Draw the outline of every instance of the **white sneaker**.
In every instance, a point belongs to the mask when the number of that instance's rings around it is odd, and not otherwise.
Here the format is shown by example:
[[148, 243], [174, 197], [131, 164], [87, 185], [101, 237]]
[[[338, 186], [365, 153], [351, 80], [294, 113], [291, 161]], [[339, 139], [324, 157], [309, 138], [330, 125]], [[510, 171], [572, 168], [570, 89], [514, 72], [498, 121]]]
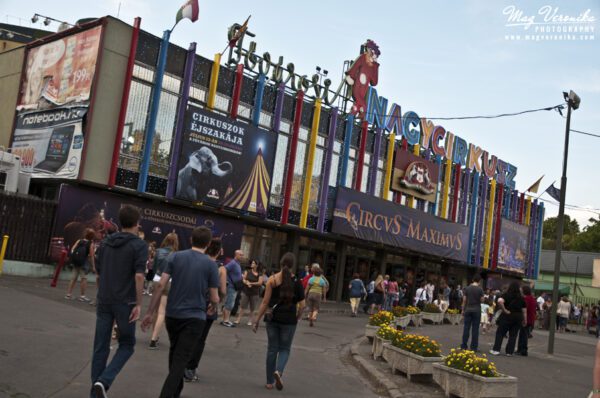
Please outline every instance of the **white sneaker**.
[[492, 355], [496, 355], [494, 356], [500, 355], [500, 352], [498, 351], [491, 350], [488, 352]]
[[105, 389], [104, 385], [100, 382], [95, 382], [93, 386], [93, 390], [96, 395], [96, 398], [107, 398], [106, 390]]
[[247, 321], [247, 326], [253, 326], [253, 324], [250, 320], [248, 323]]

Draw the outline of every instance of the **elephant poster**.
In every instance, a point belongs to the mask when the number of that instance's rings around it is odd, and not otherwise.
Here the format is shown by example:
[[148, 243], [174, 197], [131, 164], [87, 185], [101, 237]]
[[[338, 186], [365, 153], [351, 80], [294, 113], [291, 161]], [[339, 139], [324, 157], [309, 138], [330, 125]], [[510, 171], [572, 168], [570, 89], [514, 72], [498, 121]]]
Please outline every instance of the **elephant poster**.
[[223, 206], [245, 212], [266, 216], [277, 137], [275, 133], [254, 126], [207, 110], [189, 105], [186, 114], [184, 135], [179, 157], [176, 197], [187, 201], [210, 203]]

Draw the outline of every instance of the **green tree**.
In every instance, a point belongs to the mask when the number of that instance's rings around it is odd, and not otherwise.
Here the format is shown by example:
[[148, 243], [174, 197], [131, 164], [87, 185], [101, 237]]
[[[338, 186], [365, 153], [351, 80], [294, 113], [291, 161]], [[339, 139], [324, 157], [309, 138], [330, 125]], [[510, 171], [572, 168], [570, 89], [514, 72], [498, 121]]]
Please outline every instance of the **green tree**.
[[581, 233], [577, 235], [573, 244], [573, 249], [578, 251], [595, 252], [600, 252], [600, 219], [590, 218], [589, 220], [591, 224], [585, 227]]
[[[580, 233], [580, 228], [578, 223], [575, 219], [571, 220], [570, 215], [564, 214], [564, 222], [562, 244], [562, 250], [570, 250], [574, 249], [574, 243], [577, 237]], [[542, 248], [546, 250], [556, 250], [556, 241], [558, 217], [550, 217], [545, 220], [543, 225]]]

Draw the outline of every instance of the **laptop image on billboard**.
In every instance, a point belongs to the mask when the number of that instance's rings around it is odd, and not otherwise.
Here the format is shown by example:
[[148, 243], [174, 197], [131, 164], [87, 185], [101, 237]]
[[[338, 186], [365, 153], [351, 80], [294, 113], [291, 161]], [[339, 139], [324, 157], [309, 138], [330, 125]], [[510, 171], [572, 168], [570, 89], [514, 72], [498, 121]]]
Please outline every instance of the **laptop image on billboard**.
[[58, 170], [66, 163], [70, 149], [75, 126], [65, 126], [54, 129], [51, 135], [48, 146], [45, 159], [37, 165], [35, 166], [35, 170], [38, 171], [56, 172]]

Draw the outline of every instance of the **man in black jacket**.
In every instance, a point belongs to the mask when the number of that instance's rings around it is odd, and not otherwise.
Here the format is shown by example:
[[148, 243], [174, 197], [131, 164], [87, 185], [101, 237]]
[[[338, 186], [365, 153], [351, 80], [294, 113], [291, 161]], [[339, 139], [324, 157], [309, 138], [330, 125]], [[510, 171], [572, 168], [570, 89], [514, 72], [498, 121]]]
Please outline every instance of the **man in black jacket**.
[[[101, 244], [98, 250], [98, 260], [96, 268], [98, 274], [97, 315], [93, 354], [91, 365], [92, 387], [91, 398], [107, 398], [106, 392], [110, 387], [116, 377], [133, 353], [135, 344], [135, 323], [140, 317], [145, 268], [148, 255], [148, 245], [138, 237], [138, 225], [140, 218], [139, 210], [133, 206], [125, 205], [119, 210], [119, 220], [123, 231], [108, 236]], [[118, 348], [110, 363], [107, 363], [110, 351], [110, 346], [113, 323], [117, 325], [119, 331]]]

